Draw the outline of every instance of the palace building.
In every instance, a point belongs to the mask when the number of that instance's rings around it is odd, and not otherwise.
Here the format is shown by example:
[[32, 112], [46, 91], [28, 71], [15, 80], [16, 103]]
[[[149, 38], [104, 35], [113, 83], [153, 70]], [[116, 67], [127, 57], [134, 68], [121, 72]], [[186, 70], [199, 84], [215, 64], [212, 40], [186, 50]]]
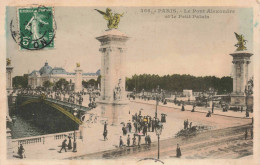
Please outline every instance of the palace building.
[[[32, 87], [31, 88], [41, 87], [45, 81], [49, 81], [53, 83], [57, 82], [58, 81], [62, 78], [71, 83], [71, 84], [75, 84], [75, 80], [76, 74], [75, 72], [68, 72], [64, 69], [60, 67], [55, 67], [53, 68], [47, 64], [49, 63], [47, 61], [44, 66], [38, 71], [36, 70], [32, 71], [28, 76], [28, 85]], [[82, 73], [82, 81], [88, 81], [91, 79], [97, 80], [97, 79], [100, 74], [100, 69], [95, 73]]]

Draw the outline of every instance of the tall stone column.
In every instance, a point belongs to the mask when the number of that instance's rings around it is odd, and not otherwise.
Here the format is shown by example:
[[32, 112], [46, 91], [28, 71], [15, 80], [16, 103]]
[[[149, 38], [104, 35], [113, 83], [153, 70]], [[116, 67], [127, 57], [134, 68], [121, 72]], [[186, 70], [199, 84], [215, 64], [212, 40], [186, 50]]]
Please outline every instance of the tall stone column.
[[[6, 84], [7, 94], [8, 96], [10, 92], [11, 94], [12, 88], [12, 76], [13, 68], [15, 67], [11, 66], [11, 61], [8, 57], [6, 60]], [[9, 115], [9, 109], [8, 102], [8, 98], [7, 96], [6, 109], [6, 116], [8, 121], [12, 121]]]
[[80, 68], [80, 64], [78, 63], [76, 68], [75, 71], [75, 86], [74, 91], [76, 92], [80, 92], [82, 89], [82, 69]]
[[231, 95], [231, 105], [236, 106], [244, 106], [245, 104], [245, 87], [249, 78], [248, 77], [248, 67], [250, 62], [250, 58], [253, 54], [248, 52], [244, 50], [245, 51], [234, 51], [236, 52], [229, 54], [233, 57], [233, 61], [232, 62], [234, 66], [233, 83], [233, 91]]
[[100, 103], [126, 104], [125, 91], [125, 54], [126, 48], [125, 44], [128, 39], [128, 36], [118, 30], [114, 29], [110, 30], [106, 30], [104, 34], [99, 37], [95, 38], [101, 43], [100, 47], [101, 57], [101, 94]]
[[6, 66], [6, 86], [7, 90], [11, 90], [12, 88], [12, 76], [13, 68], [10, 64], [9, 66]]

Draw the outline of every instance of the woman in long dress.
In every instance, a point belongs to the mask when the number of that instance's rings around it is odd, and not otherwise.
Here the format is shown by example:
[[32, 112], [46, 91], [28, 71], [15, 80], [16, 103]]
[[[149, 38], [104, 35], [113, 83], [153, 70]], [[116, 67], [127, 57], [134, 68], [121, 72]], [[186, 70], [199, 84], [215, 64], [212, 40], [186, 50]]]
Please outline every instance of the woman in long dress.
[[176, 153], [176, 157], [179, 157], [177, 158], [181, 157], [181, 150], [178, 143], [177, 146]]

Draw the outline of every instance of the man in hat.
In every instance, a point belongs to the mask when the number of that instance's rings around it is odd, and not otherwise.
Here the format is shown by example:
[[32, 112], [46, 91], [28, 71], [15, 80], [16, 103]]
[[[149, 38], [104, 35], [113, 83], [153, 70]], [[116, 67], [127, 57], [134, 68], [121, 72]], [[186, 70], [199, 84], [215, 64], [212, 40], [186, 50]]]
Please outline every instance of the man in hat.
[[67, 139], [65, 139], [62, 143], [61, 149], [60, 152], [61, 153], [62, 149], [66, 150], [64, 151], [67, 152], [66, 148], [67, 144], [66, 143]]

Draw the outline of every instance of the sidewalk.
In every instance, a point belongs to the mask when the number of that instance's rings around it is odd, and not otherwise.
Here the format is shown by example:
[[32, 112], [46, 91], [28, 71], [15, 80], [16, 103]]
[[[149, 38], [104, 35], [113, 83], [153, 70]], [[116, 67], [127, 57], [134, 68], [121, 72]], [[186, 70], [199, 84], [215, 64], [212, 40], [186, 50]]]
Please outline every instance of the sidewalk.
[[[223, 112], [221, 108], [216, 108], [215, 106], [214, 111], [215, 112], [211, 115], [219, 115], [229, 117], [246, 118], [245, 115], [245, 111], [242, 112], [238, 111], [236, 112], [232, 110], [228, 110], [227, 112]], [[154, 100], [144, 100], [140, 99], [136, 98], [138, 99], [132, 100], [130, 101], [133, 102], [147, 104], [155, 105], [156, 103], [156, 101]], [[176, 105], [173, 103], [169, 102], [168, 101], [166, 105], [162, 104], [164, 103], [159, 102], [158, 106], [165, 107], [173, 108], [176, 109], [180, 109], [181, 111], [181, 106]], [[195, 112], [207, 113], [208, 111], [212, 111], [211, 107], [197, 107], [199, 106], [195, 107]], [[191, 105], [185, 105], [185, 110], [187, 111], [191, 111], [193, 106]], [[253, 114], [251, 112], [250, 114], [250, 118], [252, 118]]]

